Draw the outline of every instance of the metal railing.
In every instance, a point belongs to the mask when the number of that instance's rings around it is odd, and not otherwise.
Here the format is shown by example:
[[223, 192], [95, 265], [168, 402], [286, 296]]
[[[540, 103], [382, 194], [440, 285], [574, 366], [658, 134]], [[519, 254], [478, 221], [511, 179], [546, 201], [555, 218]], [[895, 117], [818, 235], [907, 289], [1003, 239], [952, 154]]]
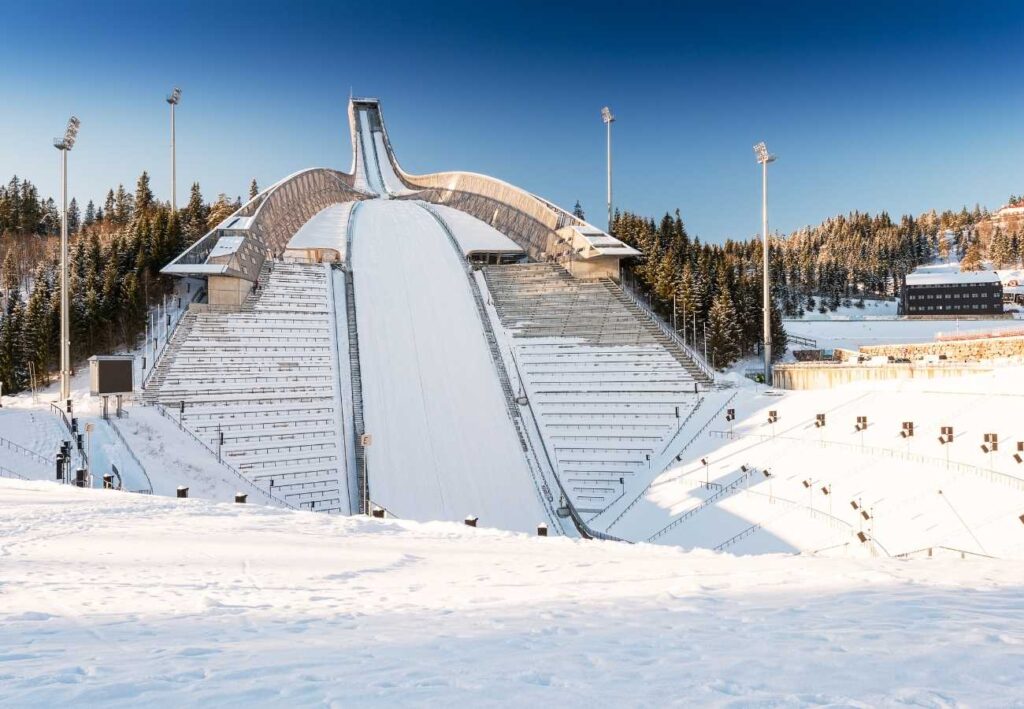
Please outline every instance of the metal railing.
[[0, 437], [0, 446], [5, 447], [14, 452], [48, 466], [52, 463], [52, 461], [32, 450], [18, 444], [5, 438]]
[[999, 558], [994, 556], [982, 553], [969, 551], [942, 545], [935, 545], [906, 552], [902, 552], [894, 555], [894, 558], [905, 559], [909, 559], [915, 556], [921, 555], [927, 552], [927, 557], [932, 557], [935, 550], [938, 550], [960, 554], [961, 558], [965, 558], [969, 556], [991, 559]]
[[153, 488], [151, 480], [143, 465], [130, 446], [125, 437], [116, 425], [112, 418], [108, 423], [128, 454], [135, 463], [147, 482], [148, 488], [131, 491], [143, 494], [153, 494]]
[[7, 467], [0, 466], [0, 477], [5, 477], [24, 480], [30, 479], [20, 474], [6, 468]]
[[944, 467], [948, 470], [978, 476], [1024, 492], [1024, 479], [991, 469], [942, 458], [903, 451], [896, 449], [830, 440], [815, 441], [795, 436], [747, 433], [739, 433], [728, 431], [709, 431], [712, 437], [727, 439], [753, 438], [763, 442], [776, 439], [795, 442], [818, 447], [836, 447], [868, 454], [884, 456], [920, 463]]
[[653, 323], [667, 336], [674, 341], [693, 362], [700, 371], [711, 383], [715, 382], [715, 371], [707, 361], [661, 318], [634, 289], [624, 282], [616, 284], [624, 295], [628, 297], [640, 310], [644, 312]]
[[722, 487], [695, 507], [685, 512], [647, 538], [646, 542], [652, 542], [662, 536], [716, 502], [720, 499], [738, 490], [739, 486], [751, 477], [755, 471], [752, 469], [748, 469], [732, 482]]
[[[717, 418], [733, 400], [737, 396], [737, 392], [733, 392], [723, 404], [719, 408], [672, 458], [677, 460], [697, 439], [702, 434], [712, 425]], [[622, 519], [626, 513], [642, 499], [655, 483], [655, 480], [668, 469], [671, 464], [670, 461], [658, 474], [618, 515], [606, 528], [610, 529]]]
[[[244, 476], [237, 470], [229, 464], [218, 458], [217, 463], [236, 476], [245, 486], [261, 495], [271, 502], [277, 504], [293, 509], [299, 509], [299, 508], [284, 500], [275, 496], [259, 487]], [[173, 416], [166, 411], [165, 407], [161, 404], [157, 403], [155, 406], [158, 412], [163, 416], [174, 423], [178, 428], [189, 436], [212, 454], [216, 456], [217, 452], [204, 441], [189, 430]]]
[[713, 548], [714, 551], [722, 551], [743, 539], [750, 536], [762, 528], [762, 524], [754, 524], [735, 535]]

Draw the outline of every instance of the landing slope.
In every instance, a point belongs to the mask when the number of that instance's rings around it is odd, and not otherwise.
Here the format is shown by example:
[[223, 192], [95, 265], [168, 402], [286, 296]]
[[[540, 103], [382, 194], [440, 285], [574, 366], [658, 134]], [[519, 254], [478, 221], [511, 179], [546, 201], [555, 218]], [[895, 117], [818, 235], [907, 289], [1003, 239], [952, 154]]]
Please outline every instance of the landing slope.
[[410, 202], [371, 200], [358, 206], [353, 223], [353, 255], [366, 431], [374, 437], [368, 453], [371, 498], [402, 518], [460, 520], [471, 513], [480, 517], [483, 525], [528, 531], [546, 518], [503, 398], [463, 265], [437, 221], [424, 209]]

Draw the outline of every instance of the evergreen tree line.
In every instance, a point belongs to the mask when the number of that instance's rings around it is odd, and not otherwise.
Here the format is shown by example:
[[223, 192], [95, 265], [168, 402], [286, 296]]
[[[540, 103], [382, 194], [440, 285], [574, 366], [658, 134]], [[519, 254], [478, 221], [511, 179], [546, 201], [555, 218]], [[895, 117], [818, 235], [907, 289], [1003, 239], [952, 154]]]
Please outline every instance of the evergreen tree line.
[[[108, 192], [104, 205], [98, 208], [90, 201], [81, 222], [73, 224], [69, 202], [69, 230], [73, 233], [69, 253], [70, 320], [73, 362], [135, 344], [146, 327], [147, 309], [171, 289], [171, 279], [158, 274], [160, 269], [234, 209], [238, 205], [222, 195], [214, 205], [205, 204], [198, 184], [193, 184], [188, 205], [174, 213], [167, 204], [154, 199], [146, 172], [138, 178], [134, 195], [121, 186]], [[0, 210], [8, 221], [0, 222], [0, 244], [7, 249], [0, 272], [0, 288], [3, 292], [3, 308], [0, 323], [0, 378], [5, 393], [14, 393], [29, 386], [29, 362], [33, 363], [39, 386], [45, 385], [59, 366], [60, 295], [59, 242], [53, 239], [46, 252], [28, 269], [17, 255], [19, 240], [32, 235], [43, 237], [54, 233], [50, 226], [40, 227], [39, 208], [45, 211], [52, 200], [41, 201], [30, 182], [13, 179], [4, 190]], [[14, 184], [18, 184], [17, 199], [12, 198]]]
[[[863, 307], [865, 297], [896, 297], [907, 274], [938, 256], [964, 254], [976, 225], [990, 216], [977, 206], [974, 210], [931, 212], [916, 217], [905, 215], [895, 222], [886, 212], [877, 215], [855, 212], [830, 218], [821, 224], [771, 239], [769, 266], [771, 284], [773, 357], [781, 357], [788, 342], [781, 317], [800, 317], [811, 308], [823, 313], [842, 307]], [[678, 211], [658, 221], [629, 212], [615, 212], [612, 233], [644, 254], [624, 267], [625, 277], [651, 298], [654, 308], [671, 322], [674, 300], [677, 329], [700, 351], [704, 346], [705, 327], [709, 361], [720, 370], [743, 357], [759, 353], [763, 340], [763, 268], [761, 240], [727, 241], [723, 245], [703, 244], [688, 234]], [[1002, 239], [1006, 243], [1018, 249], [1021, 241]]]
[[[628, 212], [614, 213], [612, 229], [614, 235], [642, 252], [642, 256], [624, 265], [624, 278], [650, 297], [653, 307], [669, 322], [673, 322], [673, 305], [676, 330], [700, 352], [706, 344], [709, 363], [719, 369], [724, 369], [742, 357], [759, 352], [763, 341], [763, 326], [761, 248], [759, 241], [727, 241], [724, 245], [702, 244], [699, 239], [689, 237], [678, 210], [672, 215], [667, 213], [659, 222]], [[771, 312], [773, 354], [776, 359], [786, 350], [787, 338], [778, 309], [773, 305]]]

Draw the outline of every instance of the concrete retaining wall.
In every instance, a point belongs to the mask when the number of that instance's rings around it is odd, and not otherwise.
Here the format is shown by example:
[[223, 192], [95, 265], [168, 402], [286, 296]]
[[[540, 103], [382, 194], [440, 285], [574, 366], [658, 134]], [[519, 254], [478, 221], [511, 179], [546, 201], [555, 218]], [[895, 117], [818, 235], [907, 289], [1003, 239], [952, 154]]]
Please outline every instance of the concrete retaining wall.
[[931, 379], [962, 376], [987, 372], [993, 369], [992, 364], [968, 363], [950, 363], [930, 364], [917, 362], [913, 363], [897, 363], [881, 365], [824, 363], [777, 364], [773, 369], [773, 383], [777, 388], [794, 390], [830, 388], [853, 382], [904, 379]]
[[929, 355], [946, 355], [947, 359], [965, 362], [1024, 356], [1024, 337], [1009, 337], [967, 340], [893, 345], [877, 345], [860, 347], [861, 354], [868, 356], [889, 356], [897, 358], [917, 359]]

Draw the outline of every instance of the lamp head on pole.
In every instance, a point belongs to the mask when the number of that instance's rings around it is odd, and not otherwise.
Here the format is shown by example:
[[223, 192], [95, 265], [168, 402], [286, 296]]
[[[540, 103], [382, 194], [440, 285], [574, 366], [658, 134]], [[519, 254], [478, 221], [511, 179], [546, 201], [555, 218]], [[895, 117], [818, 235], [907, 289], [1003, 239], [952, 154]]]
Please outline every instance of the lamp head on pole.
[[70, 151], [73, 147], [75, 143], [80, 125], [80, 120], [75, 116], [71, 116], [68, 121], [65, 133], [63, 138], [54, 139], [53, 144], [56, 149]]
[[610, 124], [616, 120], [609, 107], [605, 106], [601, 110], [602, 121], [606, 124]]
[[776, 161], [776, 155], [769, 154], [765, 142], [761, 141], [753, 147], [758, 163], [764, 164]]
[[181, 92], [180, 88], [176, 87], [173, 90], [171, 95], [167, 96], [166, 100], [169, 104], [173, 105], [177, 105], [180, 101], [181, 96]]

